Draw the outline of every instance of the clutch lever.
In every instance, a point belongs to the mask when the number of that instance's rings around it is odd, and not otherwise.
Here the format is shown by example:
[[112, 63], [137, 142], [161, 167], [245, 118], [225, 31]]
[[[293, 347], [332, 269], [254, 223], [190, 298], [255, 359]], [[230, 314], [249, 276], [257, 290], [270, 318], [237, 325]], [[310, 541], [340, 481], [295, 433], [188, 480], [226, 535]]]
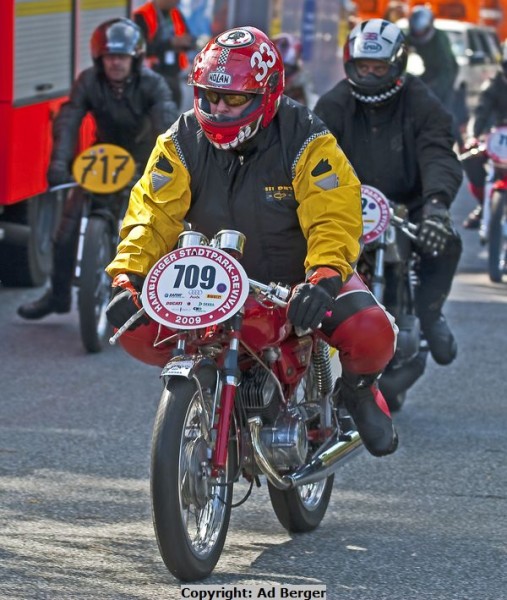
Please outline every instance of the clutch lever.
[[146, 313], [145, 309], [141, 308], [132, 316], [116, 331], [114, 335], [109, 338], [109, 345], [115, 345], [117, 341], [130, 327], [134, 323], [141, 317]]

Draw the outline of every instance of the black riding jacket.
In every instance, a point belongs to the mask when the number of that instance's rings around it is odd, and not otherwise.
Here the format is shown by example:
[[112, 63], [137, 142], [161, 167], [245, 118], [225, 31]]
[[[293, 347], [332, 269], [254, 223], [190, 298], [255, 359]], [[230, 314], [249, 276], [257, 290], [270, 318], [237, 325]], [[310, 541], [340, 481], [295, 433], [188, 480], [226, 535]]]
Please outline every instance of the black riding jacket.
[[96, 123], [96, 141], [102, 143], [111, 143], [122, 147], [129, 151], [137, 162], [144, 166], [148, 158], [157, 136], [168, 128], [176, 119], [178, 114], [169, 89], [161, 76], [144, 67], [127, 81], [121, 97], [117, 96], [101, 71], [95, 67], [90, 67], [81, 73], [72, 88], [69, 100], [62, 105], [53, 127], [53, 148], [51, 161], [63, 161], [70, 165], [74, 156], [81, 122], [87, 113], [91, 113]]
[[418, 210], [427, 200], [437, 197], [449, 206], [454, 199], [463, 178], [462, 168], [453, 150], [452, 119], [435, 96], [429, 91], [426, 84], [407, 74], [406, 82], [390, 102], [377, 106], [370, 106], [356, 100], [351, 94], [349, 81], [343, 80], [318, 100], [314, 111], [327, 125], [354, 167], [361, 182], [378, 188], [391, 200], [408, 206], [413, 219], [418, 219]]

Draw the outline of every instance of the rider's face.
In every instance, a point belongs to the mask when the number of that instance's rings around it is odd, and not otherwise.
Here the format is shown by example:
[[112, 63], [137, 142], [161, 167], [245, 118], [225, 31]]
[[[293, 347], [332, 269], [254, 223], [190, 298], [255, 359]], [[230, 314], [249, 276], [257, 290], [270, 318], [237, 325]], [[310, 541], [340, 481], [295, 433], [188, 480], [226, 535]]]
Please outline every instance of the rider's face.
[[129, 77], [131, 73], [133, 56], [116, 54], [109, 54], [102, 57], [104, 71], [107, 78], [113, 82], [121, 82]]
[[360, 77], [366, 77], [371, 74], [375, 75], [377, 77], [382, 77], [386, 75], [389, 70], [389, 66], [384, 62], [379, 60], [373, 59], [361, 59], [355, 61], [356, 70]]

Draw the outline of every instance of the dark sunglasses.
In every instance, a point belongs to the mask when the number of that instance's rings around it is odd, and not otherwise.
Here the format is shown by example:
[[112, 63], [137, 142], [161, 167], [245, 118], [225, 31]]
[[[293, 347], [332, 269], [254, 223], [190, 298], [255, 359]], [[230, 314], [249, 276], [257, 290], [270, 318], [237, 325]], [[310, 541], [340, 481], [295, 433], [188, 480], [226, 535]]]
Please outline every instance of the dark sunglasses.
[[204, 94], [206, 98], [210, 103], [214, 104], [218, 104], [221, 98], [227, 106], [232, 107], [237, 107], [245, 105], [248, 102], [254, 97], [254, 94], [230, 93], [220, 93], [213, 90], [205, 90]]

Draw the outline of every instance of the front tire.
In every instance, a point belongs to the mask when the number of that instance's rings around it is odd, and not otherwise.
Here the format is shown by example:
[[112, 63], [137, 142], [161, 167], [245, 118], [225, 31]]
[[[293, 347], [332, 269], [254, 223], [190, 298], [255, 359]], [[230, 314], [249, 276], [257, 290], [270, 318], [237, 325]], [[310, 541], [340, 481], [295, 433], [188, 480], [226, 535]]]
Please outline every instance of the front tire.
[[504, 229], [506, 225], [506, 193], [501, 191], [495, 191], [491, 197], [491, 210], [488, 235], [488, 271], [491, 282], [500, 283], [506, 266], [506, 254], [507, 250], [506, 239], [504, 233]]
[[216, 477], [212, 476], [209, 467], [211, 411], [217, 382], [215, 372], [207, 369], [200, 372], [197, 376], [200, 386], [194, 381], [178, 377], [170, 378], [162, 395], [155, 422], [152, 447], [151, 487], [153, 521], [160, 553], [169, 571], [181, 581], [195, 581], [205, 578], [212, 572], [220, 557], [226, 538], [230, 517], [233, 489], [232, 481], [233, 459], [229, 460], [225, 472]]
[[83, 345], [88, 352], [93, 353], [100, 352], [103, 348], [112, 331], [106, 317], [106, 310], [110, 297], [111, 281], [105, 271], [105, 267], [112, 261], [114, 251], [111, 228], [107, 220], [97, 216], [91, 216], [88, 222], [84, 242], [79, 283], [79, 296], [78, 305], [81, 337]]

